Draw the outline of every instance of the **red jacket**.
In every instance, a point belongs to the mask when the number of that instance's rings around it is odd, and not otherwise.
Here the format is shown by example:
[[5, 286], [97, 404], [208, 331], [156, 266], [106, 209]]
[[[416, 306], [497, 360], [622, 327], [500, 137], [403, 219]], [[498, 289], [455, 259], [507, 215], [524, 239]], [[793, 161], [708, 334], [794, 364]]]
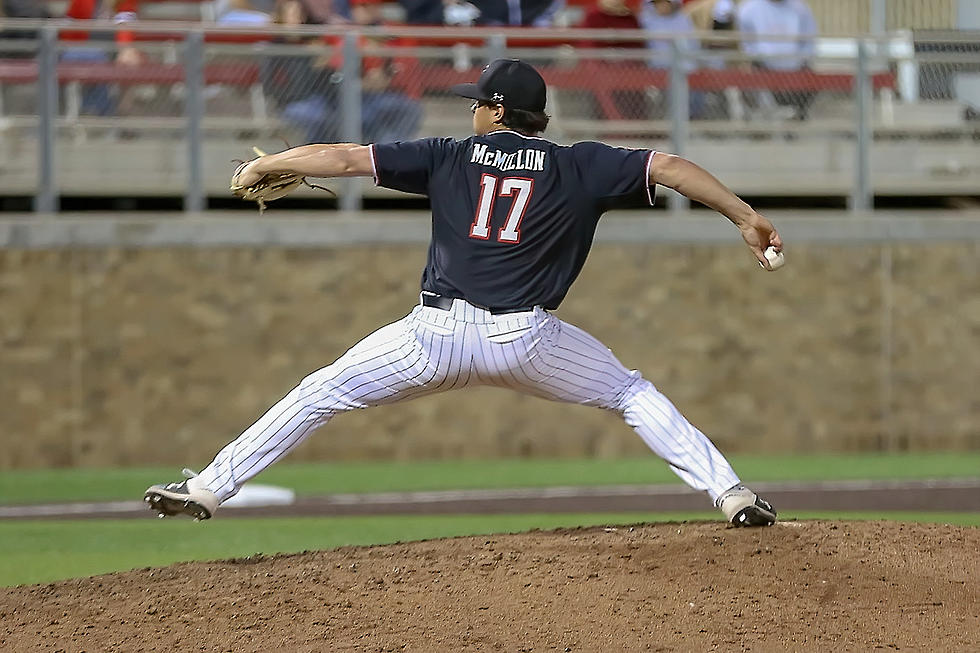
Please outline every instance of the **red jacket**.
[[[592, 29], [606, 29], [637, 30], [642, 29], [635, 14], [615, 15], [605, 13], [597, 7], [593, 7], [585, 15], [580, 27]], [[645, 42], [641, 40], [625, 41], [603, 40], [585, 41], [581, 43], [581, 47], [602, 48], [641, 48], [646, 46]]]
[[[83, 20], [110, 19], [118, 23], [130, 22], [136, 19], [140, 0], [71, 0], [65, 14], [70, 19]], [[61, 34], [62, 40], [77, 41], [89, 40], [89, 33], [80, 31], [66, 31]], [[121, 31], [116, 33], [116, 42], [121, 43], [130, 43], [135, 39], [132, 32]]]

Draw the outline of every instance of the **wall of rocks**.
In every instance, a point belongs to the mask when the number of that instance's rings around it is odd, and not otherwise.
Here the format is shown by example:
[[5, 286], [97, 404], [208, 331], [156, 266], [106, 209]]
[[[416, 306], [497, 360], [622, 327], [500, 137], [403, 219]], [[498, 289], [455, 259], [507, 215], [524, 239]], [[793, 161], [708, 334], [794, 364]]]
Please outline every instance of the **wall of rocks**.
[[[408, 312], [416, 301], [424, 245], [327, 248], [202, 248], [0, 250], [0, 469], [52, 466], [167, 464], [199, 467], [309, 372], [334, 360], [359, 338]], [[581, 278], [557, 314], [601, 338], [627, 366], [640, 369], [726, 452], [980, 449], [980, 243], [837, 246], [800, 244], [788, 253], [789, 265], [777, 273], [761, 272], [741, 245], [597, 244]], [[418, 459], [530, 456], [625, 456], [647, 452], [641, 440], [613, 414], [483, 388], [461, 391], [341, 416], [298, 448], [291, 460]]]

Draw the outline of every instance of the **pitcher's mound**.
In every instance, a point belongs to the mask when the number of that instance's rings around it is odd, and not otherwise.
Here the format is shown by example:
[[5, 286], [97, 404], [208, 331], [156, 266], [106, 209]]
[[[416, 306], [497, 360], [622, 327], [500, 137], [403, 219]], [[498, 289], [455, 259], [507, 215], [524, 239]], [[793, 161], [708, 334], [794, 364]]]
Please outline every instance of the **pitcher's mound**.
[[875, 649], [980, 651], [980, 529], [885, 522], [786, 522], [767, 529], [738, 530], [711, 522], [590, 528], [463, 538], [207, 563], [195, 563], [8, 590], [0, 598], [0, 648], [6, 651], [279, 651], [600, 651], [871, 650]]

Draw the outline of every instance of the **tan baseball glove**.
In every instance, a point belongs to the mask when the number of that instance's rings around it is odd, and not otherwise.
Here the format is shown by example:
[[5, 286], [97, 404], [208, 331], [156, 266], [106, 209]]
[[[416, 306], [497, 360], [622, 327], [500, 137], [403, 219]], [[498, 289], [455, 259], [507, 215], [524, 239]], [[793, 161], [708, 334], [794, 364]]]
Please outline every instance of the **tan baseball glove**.
[[[310, 183], [305, 177], [296, 174], [275, 172], [268, 173], [258, 180], [247, 186], [241, 183], [241, 172], [256, 159], [241, 163], [232, 176], [230, 184], [231, 193], [245, 200], [257, 202], [260, 213], [264, 212], [266, 203], [287, 196], [300, 186], [304, 185], [334, 194], [330, 189]], [[257, 147], [253, 147], [253, 152], [259, 157], [266, 156], [266, 153]]]

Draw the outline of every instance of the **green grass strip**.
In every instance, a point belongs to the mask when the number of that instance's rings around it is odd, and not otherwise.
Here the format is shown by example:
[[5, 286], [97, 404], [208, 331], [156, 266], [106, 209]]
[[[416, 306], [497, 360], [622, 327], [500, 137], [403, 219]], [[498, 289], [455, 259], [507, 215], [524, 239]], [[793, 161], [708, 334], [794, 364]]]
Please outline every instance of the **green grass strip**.
[[[216, 520], [205, 523], [177, 520], [20, 521], [0, 522], [0, 586], [42, 583], [146, 567], [166, 566], [177, 561], [226, 559], [262, 553], [267, 554], [329, 549], [350, 545], [368, 545], [477, 534], [522, 532], [533, 529], [601, 525], [624, 525], [665, 521], [710, 520], [725, 528], [716, 512], [648, 513], [409, 516], [243, 519]], [[799, 512], [780, 515], [786, 519], [882, 519], [980, 526], [980, 513], [847, 513]]]
[[[293, 488], [301, 495], [367, 492], [599, 485], [681, 483], [662, 460], [652, 454], [636, 458], [609, 460], [581, 459], [555, 460], [477, 460], [426, 462], [279, 463], [267, 470], [254, 481]], [[732, 456], [733, 466], [745, 482], [946, 478], [980, 476], [980, 452], [949, 453], [747, 456]], [[179, 468], [19, 470], [0, 473], [0, 504], [40, 503], [70, 501], [122, 500], [140, 498], [147, 485], [179, 479]]]

